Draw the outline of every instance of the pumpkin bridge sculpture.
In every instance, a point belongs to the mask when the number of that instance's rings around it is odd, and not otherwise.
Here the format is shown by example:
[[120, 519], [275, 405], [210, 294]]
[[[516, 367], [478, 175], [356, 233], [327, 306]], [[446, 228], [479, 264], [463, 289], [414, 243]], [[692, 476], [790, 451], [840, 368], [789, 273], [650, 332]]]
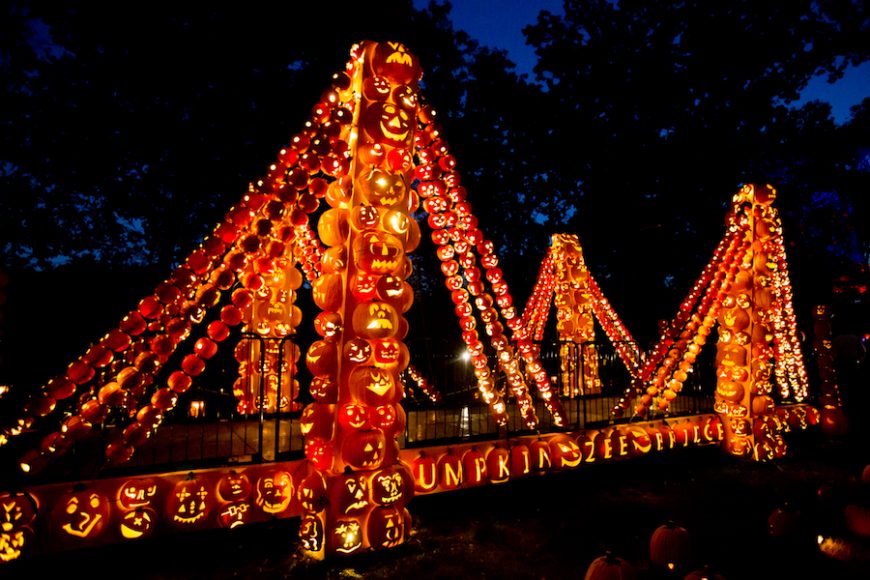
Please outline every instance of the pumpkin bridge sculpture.
[[[808, 404], [778, 405], [776, 400], [807, 398], [807, 380], [797, 339], [781, 231], [770, 187], [746, 186], [735, 196], [723, 241], [658, 344], [646, 354], [617, 346], [633, 380], [613, 413], [614, 420], [630, 409], [639, 420], [666, 408], [678, 395], [698, 353], [718, 321], [716, 413], [671, 424], [649, 420], [576, 433], [560, 432], [505, 440], [413, 450], [398, 446], [407, 419], [402, 404], [407, 375], [435, 401], [438, 395], [409, 363], [407, 312], [414, 301], [409, 256], [422, 239], [417, 214], [425, 215], [474, 372], [477, 389], [499, 426], [507, 424], [509, 396], [530, 432], [539, 427], [534, 398], [542, 401], [557, 428], [566, 424], [559, 391], [570, 387], [552, 383], [537, 346], [554, 294], [561, 340], [582, 346], [593, 337], [593, 316], [616, 346], [634, 342], [585, 267], [577, 236], [556, 234], [524, 313], [518, 312], [492, 244], [479, 226], [432, 108], [423, 102], [417, 86], [422, 74], [417, 58], [398, 42], [364, 42], [353, 47], [345, 70], [336, 74], [305, 126], [188, 259], [107, 334], [4, 419], [0, 443], [8, 444], [56, 418], [56, 426], [19, 457], [22, 482], [0, 495], [0, 560], [11, 561], [39, 545], [65, 548], [146, 537], [158, 531], [229, 527], [280, 517], [300, 517], [300, 548], [313, 559], [401, 545], [412, 528], [407, 503], [416, 495], [505, 481], [533, 473], [574, 468], [591, 462], [699, 444], [717, 444], [738, 456], [767, 461], [787, 452], [782, 433], [820, 422], [821, 412]], [[318, 337], [304, 353], [310, 400], [300, 414], [305, 460], [66, 483], [30, 484], [28, 480], [115, 418], [114, 435], [103, 450], [107, 467], [124, 466], [149, 440], [225, 344], [242, 331], [259, 339], [237, 341], [238, 378], [233, 387], [239, 413], [255, 414], [299, 404], [295, 370], [303, 356], [293, 338], [304, 317], [295, 297], [306, 279], [319, 312], [312, 321]], [[596, 365], [589, 356], [580, 385], [587, 392], [598, 390]], [[504, 376], [510, 396], [496, 388], [496, 376]], [[565, 350], [562, 365], [578, 364]], [[822, 411], [837, 420], [835, 403]]]

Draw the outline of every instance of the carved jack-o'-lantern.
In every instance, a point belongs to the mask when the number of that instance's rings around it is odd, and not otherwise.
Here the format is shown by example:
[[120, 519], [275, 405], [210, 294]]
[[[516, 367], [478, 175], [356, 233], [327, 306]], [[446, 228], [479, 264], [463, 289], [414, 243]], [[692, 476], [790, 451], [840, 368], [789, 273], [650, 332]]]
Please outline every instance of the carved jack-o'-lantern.
[[335, 406], [316, 402], [306, 405], [301, 414], [299, 421], [300, 431], [303, 436], [310, 436], [328, 440], [332, 438], [334, 430], [335, 412]]
[[507, 482], [510, 478], [510, 452], [506, 449], [502, 447], [493, 447], [486, 455], [486, 464], [487, 474], [490, 482], [495, 484]]
[[301, 480], [299, 484], [297, 492], [297, 498], [303, 509], [309, 512], [319, 512], [325, 507], [325, 503], [324, 499], [327, 491], [327, 484], [322, 474], [316, 471], [314, 471]]
[[324, 533], [323, 523], [319, 517], [310, 514], [303, 517], [300, 522], [299, 537], [302, 548], [309, 552], [319, 552], [323, 549]]
[[144, 478], [142, 479], [134, 479], [125, 481], [121, 486], [118, 493], [118, 500], [121, 507], [127, 510], [142, 507], [150, 506], [152, 501], [157, 493], [158, 489], [156, 481], [151, 478]]
[[289, 506], [294, 495], [294, 485], [291, 475], [285, 471], [275, 469], [264, 471], [257, 480], [256, 484], [255, 505], [264, 512], [268, 514], [280, 514], [286, 511]]
[[136, 539], [150, 536], [154, 531], [158, 517], [156, 511], [147, 507], [137, 507], [125, 513], [121, 518], [119, 526], [119, 532], [124, 539]]
[[102, 534], [108, 523], [111, 513], [111, 505], [109, 499], [101, 493], [92, 489], [87, 489], [81, 491], [73, 492], [65, 496], [58, 505], [60, 512], [57, 516], [55, 523], [59, 530], [72, 537], [84, 539], [90, 539], [95, 538]]
[[31, 529], [27, 527], [23, 527], [6, 531], [0, 530], [0, 562], [10, 562], [19, 558], [25, 553], [33, 541], [34, 535]]
[[215, 499], [210, 487], [204, 478], [191, 475], [177, 483], [168, 498], [167, 511], [174, 523], [183, 526], [193, 526], [202, 523], [208, 516], [212, 510]]
[[440, 457], [437, 462], [441, 489], [446, 490], [451, 490], [456, 489], [461, 486], [464, 480], [462, 459], [449, 451]]
[[391, 369], [396, 368], [402, 369], [407, 368], [410, 356], [406, 346], [401, 342], [394, 338], [388, 338], [374, 341], [373, 350], [373, 361], [376, 366], [383, 368]]
[[373, 510], [369, 516], [366, 529], [370, 546], [377, 549], [394, 547], [399, 545], [403, 542], [405, 533], [405, 517], [402, 509], [391, 507], [378, 507]]
[[422, 72], [417, 59], [402, 43], [389, 41], [378, 43], [375, 47], [371, 59], [373, 72], [377, 75], [383, 75], [396, 84], [407, 85], [415, 82], [420, 79]]
[[392, 337], [397, 334], [399, 316], [395, 309], [390, 304], [383, 302], [371, 302], [366, 304], [362, 304], [355, 308], [352, 318], [353, 330], [362, 337], [370, 339], [382, 339]]
[[553, 469], [558, 470], [575, 468], [580, 465], [582, 458], [582, 452], [576, 441], [567, 435], [555, 435], [549, 442], [551, 460]]
[[363, 83], [363, 95], [368, 99], [374, 101], [384, 101], [388, 99], [391, 93], [392, 87], [390, 81], [387, 77], [379, 75], [373, 75], [366, 78]]
[[357, 272], [351, 279], [350, 285], [352, 294], [356, 298], [358, 302], [364, 303], [373, 300], [377, 297], [377, 287], [378, 275], [361, 272]]
[[316, 402], [327, 404], [333, 404], [337, 402], [338, 394], [338, 384], [333, 376], [317, 377], [316, 375], [312, 380], [309, 387], [309, 392]]
[[462, 460], [464, 479], [464, 485], [469, 486], [474, 486], [481, 485], [487, 481], [487, 466], [485, 458], [482, 452], [475, 448], [471, 448], [463, 454]]
[[372, 502], [377, 505], [384, 506], [400, 503], [404, 505], [409, 500], [407, 496], [413, 493], [413, 485], [410, 474], [405, 467], [400, 465], [388, 467], [380, 470], [371, 475], [369, 487]]
[[4, 492], [0, 494], [0, 532], [7, 532], [27, 526], [35, 519], [38, 508], [38, 503], [34, 497], [28, 493], [24, 492]]
[[351, 554], [361, 549], [363, 544], [363, 535], [361, 525], [359, 521], [355, 519], [342, 519], [335, 522], [332, 532], [331, 541], [332, 549], [336, 552], [342, 554]]
[[330, 504], [334, 513], [345, 515], [357, 515], [370, 508], [369, 495], [369, 482], [366, 474], [357, 473], [337, 476], [330, 481], [328, 495]]
[[312, 342], [306, 354], [306, 365], [313, 375], [322, 377], [334, 375], [337, 369], [338, 357], [338, 350], [335, 341], [330, 339], [323, 339]]
[[338, 415], [339, 422], [344, 429], [355, 430], [367, 429], [371, 426], [369, 410], [367, 406], [354, 403], [347, 403], [340, 408]]
[[[359, 269], [367, 273], [382, 275], [399, 272], [403, 266], [404, 251], [402, 242], [395, 236], [384, 232], [367, 230], [355, 239], [353, 243], [353, 252], [355, 263]], [[338, 310], [337, 306], [341, 302], [335, 302], [336, 306], [322, 309], [326, 310]]]
[[221, 526], [225, 528], [234, 528], [245, 524], [249, 521], [251, 512], [251, 507], [249, 503], [245, 501], [236, 501], [222, 506], [218, 511], [218, 521]]
[[390, 371], [373, 366], [363, 366], [355, 369], [350, 374], [349, 383], [351, 394], [358, 400], [370, 405], [376, 406], [397, 402], [397, 390], [394, 376]]
[[715, 393], [717, 397], [728, 401], [739, 402], [743, 400], [745, 390], [742, 384], [738, 382], [726, 381], [718, 381]]
[[246, 474], [233, 471], [231, 471], [220, 478], [217, 489], [219, 499], [224, 502], [236, 502], [246, 500], [250, 495], [252, 488], [251, 482]]
[[374, 229], [381, 221], [381, 214], [378, 208], [372, 205], [359, 205], [353, 207], [351, 212], [350, 223], [356, 231], [360, 231]]
[[426, 493], [435, 490], [438, 485], [438, 468], [435, 456], [421, 452], [411, 463], [411, 470], [414, 482], [414, 491], [421, 493]]
[[366, 197], [366, 199], [372, 206], [385, 207], [391, 207], [405, 199], [407, 188], [404, 178], [401, 174], [391, 174], [378, 169], [373, 169], [371, 172], [361, 178], [360, 182], [361, 188]]
[[339, 273], [324, 273], [312, 282], [312, 298], [315, 303], [321, 310], [328, 311], [337, 311], [341, 305], [343, 298], [343, 289], [342, 278]]
[[363, 364], [368, 361], [372, 354], [372, 344], [367, 340], [360, 337], [355, 337], [346, 341], [343, 348], [343, 356], [346, 361], [357, 364]]
[[408, 111], [393, 104], [385, 102], [372, 102], [364, 113], [363, 126], [370, 137], [377, 143], [399, 147], [406, 146], [411, 135], [413, 117]]
[[306, 458], [317, 468], [325, 471], [332, 468], [335, 456], [333, 445], [329, 440], [309, 436], [306, 440], [304, 449]]
[[341, 446], [341, 457], [344, 463], [355, 469], [374, 469], [380, 467], [384, 459], [386, 444], [385, 435], [381, 429], [362, 430], [345, 436]]

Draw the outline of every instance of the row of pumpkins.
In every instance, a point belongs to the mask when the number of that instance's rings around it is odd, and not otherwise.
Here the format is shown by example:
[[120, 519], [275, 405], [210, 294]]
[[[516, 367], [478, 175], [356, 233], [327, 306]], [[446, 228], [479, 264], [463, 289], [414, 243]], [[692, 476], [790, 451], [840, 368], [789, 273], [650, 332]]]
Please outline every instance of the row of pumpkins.
[[[820, 514], [811, 531], [816, 534], [821, 553], [836, 560], [858, 562], [870, 562], [870, 463], [863, 468], [859, 481], [854, 481], [843, 484], [823, 484], [818, 491]], [[681, 577], [685, 580], [722, 580], [724, 576], [708, 565], [686, 572], [692, 555], [692, 537], [685, 527], [669, 521], [655, 529], [650, 538], [649, 559], [652, 570], [670, 578]], [[591, 561], [585, 573], [584, 580], [635, 580], [639, 575], [639, 568], [627, 560], [609, 551]], [[805, 524], [805, 514], [799, 510], [786, 504], [774, 509], [767, 519], [767, 532], [771, 538], [788, 540], [808, 530]]]

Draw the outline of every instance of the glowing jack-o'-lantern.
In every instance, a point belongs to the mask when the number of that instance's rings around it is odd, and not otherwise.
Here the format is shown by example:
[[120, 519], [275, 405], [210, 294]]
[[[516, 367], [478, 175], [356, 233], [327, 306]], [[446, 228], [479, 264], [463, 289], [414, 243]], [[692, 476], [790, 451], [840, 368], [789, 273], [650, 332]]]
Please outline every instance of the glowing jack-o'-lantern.
[[372, 102], [364, 114], [363, 126], [370, 137], [377, 143], [399, 147], [407, 145], [412, 129], [411, 115], [408, 111], [393, 104], [385, 102]]
[[30, 528], [24, 527], [6, 531], [0, 530], [0, 562], [10, 562], [19, 558], [24, 554], [32, 543], [34, 534]]
[[303, 549], [310, 552], [319, 552], [323, 549], [324, 533], [323, 524], [319, 517], [312, 515], [306, 515], [301, 519], [299, 533], [300, 542]]
[[327, 484], [322, 474], [316, 471], [314, 471], [301, 480], [299, 484], [297, 492], [297, 498], [303, 509], [309, 512], [318, 512], [325, 508], [325, 498], [327, 490]]
[[231, 471], [219, 479], [217, 491], [219, 499], [224, 502], [230, 503], [245, 500], [248, 498], [252, 490], [252, 485], [247, 475], [235, 471]]
[[407, 188], [404, 178], [402, 174], [391, 174], [378, 169], [373, 169], [371, 172], [361, 178], [360, 182], [361, 188], [367, 200], [372, 206], [387, 207], [391, 207], [405, 199]]
[[377, 75], [382, 75], [388, 78], [396, 84], [407, 85], [419, 80], [422, 74], [418, 59], [401, 43], [388, 41], [379, 43], [375, 47], [371, 60], [373, 72]]
[[414, 485], [414, 491], [420, 493], [425, 493], [433, 491], [438, 485], [438, 468], [435, 456], [421, 452], [411, 463], [411, 471], [413, 475]]
[[329, 376], [334, 374], [336, 370], [338, 361], [338, 350], [335, 340], [323, 339], [312, 342], [306, 354], [305, 364], [314, 376]]
[[394, 376], [390, 371], [373, 366], [362, 366], [354, 369], [350, 374], [349, 383], [351, 394], [358, 400], [366, 404], [375, 406], [393, 403], [397, 400], [397, 390]]
[[27, 526], [35, 519], [38, 508], [38, 503], [34, 497], [28, 493], [24, 492], [4, 492], [0, 494], [0, 532], [7, 532]]
[[471, 448], [462, 455], [462, 462], [464, 478], [464, 485], [469, 486], [476, 486], [484, 484], [487, 479], [487, 466], [484, 454], [476, 448]]
[[315, 303], [321, 310], [328, 311], [337, 311], [341, 305], [343, 298], [343, 287], [341, 274], [335, 273], [325, 273], [312, 282], [312, 298]]
[[362, 337], [370, 339], [383, 339], [397, 335], [399, 314], [390, 304], [383, 302], [371, 302], [366, 304], [359, 305], [354, 311], [352, 318], [352, 325], [355, 332]]
[[400, 503], [404, 505], [407, 501], [406, 496], [413, 493], [413, 486], [410, 473], [402, 466], [393, 466], [379, 470], [371, 475], [369, 487], [372, 502], [377, 505], [386, 506]]
[[254, 504], [265, 513], [274, 515], [283, 513], [287, 510], [294, 496], [294, 484], [290, 474], [282, 470], [267, 470], [258, 477], [255, 488], [256, 490]]
[[410, 356], [406, 345], [394, 338], [387, 338], [382, 340], [374, 341], [373, 356], [373, 361], [376, 366], [383, 368], [391, 369], [396, 368], [403, 369], [407, 367], [409, 362]]
[[350, 285], [353, 296], [361, 303], [368, 302], [375, 299], [377, 295], [377, 287], [378, 275], [370, 274], [362, 272], [357, 272], [351, 279]]
[[245, 524], [250, 520], [251, 508], [250, 504], [244, 501], [237, 501], [222, 506], [218, 511], [218, 522], [222, 527], [231, 529]]
[[444, 490], [451, 490], [456, 489], [461, 486], [464, 480], [463, 466], [461, 458], [453, 453], [449, 451], [439, 458], [437, 463], [438, 467], [440, 487]]
[[336, 513], [346, 515], [358, 515], [370, 507], [368, 486], [369, 482], [366, 474], [357, 473], [338, 476], [330, 481], [328, 495], [330, 504]]
[[687, 530], [671, 521], [657, 527], [650, 538], [650, 562], [657, 567], [672, 571], [681, 569], [687, 562], [689, 556], [690, 542], [690, 535]]
[[355, 519], [343, 519], [335, 522], [331, 537], [332, 547], [336, 553], [345, 554], [351, 554], [362, 548], [363, 542], [363, 538], [362, 529], [359, 521]]
[[336, 404], [338, 396], [338, 386], [337, 382], [333, 376], [327, 376], [321, 377], [315, 376], [312, 380], [309, 386], [309, 392], [316, 402], [324, 404]]
[[558, 470], [575, 468], [580, 465], [582, 458], [582, 452], [576, 441], [567, 435], [557, 435], [549, 440], [550, 454], [553, 469]]
[[102, 534], [108, 523], [111, 513], [111, 504], [108, 498], [100, 492], [89, 489], [70, 493], [58, 504], [61, 510], [56, 521], [57, 527], [69, 536], [84, 539], [90, 539], [95, 538]]
[[175, 523], [182, 526], [192, 526], [201, 524], [210, 514], [214, 504], [214, 495], [206, 480], [200, 477], [190, 476], [188, 478], [180, 480], [169, 495], [168, 499], [167, 512]]
[[333, 446], [329, 440], [310, 436], [306, 438], [304, 450], [306, 458], [317, 468], [325, 471], [332, 468], [335, 457], [335, 452]]
[[373, 509], [367, 521], [366, 531], [369, 544], [375, 548], [389, 548], [397, 546], [403, 542], [405, 533], [405, 516], [402, 509], [396, 507], [388, 506]]
[[360, 337], [356, 337], [346, 341], [343, 348], [344, 354], [344, 359], [349, 362], [359, 364], [363, 364], [368, 361], [372, 354], [372, 344], [367, 340]]
[[154, 531], [158, 517], [156, 511], [147, 507], [138, 507], [123, 514], [120, 521], [119, 528], [120, 535], [125, 539], [136, 539], [150, 536]]
[[118, 493], [118, 500], [121, 507], [127, 510], [150, 506], [152, 501], [157, 494], [158, 488], [156, 480], [149, 478], [143, 479], [126, 480], [121, 486]]
[[335, 406], [316, 402], [308, 405], [303, 409], [299, 419], [300, 431], [303, 436], [309, 436], [327, 440], [331, 439], [334, 432], [335, 410]]
[[[403, 265], [402, 260], [404, 254], [402, 242], [394, 236], [385, 232], [367, 230], [355, 239], [353, 245], [353, 253], [355, 262], [358, 268], [368, 273], [381, 275], [397, 273]], [[331, 308], [322, 308], [326, 310], [337, 310], [337, 305]]]
[[386, 444], [385, 435], [381, 429], [370, 429], [349, 434], [344, 437], [341, 446], [341, 457], [344, 463], [355, 469], [374, 469], [380, 467], [384, 459]]
[[355, 430], [367, 429], [371, 427], [370, 420], [369, 409], [367, 406], [354, 403], [348, 403], [342, 406], [338, 414], [338, 419], [340, 424], [344, 429]]

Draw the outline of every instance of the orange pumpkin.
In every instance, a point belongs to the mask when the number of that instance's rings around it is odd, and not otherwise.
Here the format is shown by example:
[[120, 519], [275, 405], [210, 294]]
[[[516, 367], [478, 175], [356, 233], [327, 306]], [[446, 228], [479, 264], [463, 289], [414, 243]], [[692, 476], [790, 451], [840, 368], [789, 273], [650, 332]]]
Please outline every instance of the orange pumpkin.
[[672, 571], [684, 568], [689, 559], [690, 553], [690, 536], [687, 530], [672, 521], [668, 521], [654, 530], [650, 540], [650, 560], [654, 567]]
[[493, 447], [486, 455], [486, 467], [490, 483], [503, 483], [509, 481], [511, 476], [510, 465], [510, 452], [506, 449], [502, 447]]
[[588, 567], [584, 575], [584, 580], [634, 580], [637, 576], [637, 570], [631, 563], [624, 559], [614, 555], [608, 551], [603, 555], [593, 560]]
[[206, 479], [191, 473], [188, 477], [177, 482], [168, 497], [167, 512], [173, 522], [177, 525], [184, 527], [200, 526], [206, 521], [214, 506], [215, 499], [212, 487]]
[[151, 478], [136, 479], [126, 480], [119, 489], [118, 494], [118, 502], [123, 509], [128, 510], [143, 507], [149, 507], [152, 503], [158, 491], [158, 485], [156, 480]]
[[411, 471], [413, 475], [414, 485], [414, 490], [419, 493], [425, 493], [430, 492], [436, 489], [438, 485], [438, 466], [435, 456], [426, 453], [422, 451], [411, 463]]
[[254, 505], [267, 514], [274, 515], [280, 515], [287, 511], [294, 496], [294, 484], [291, 475], [287, 472], [280, 469], [267, 469], [260, 473], [256, 481], [255, 488]]
[[367, 519], [366, 532], [370, 547], [375, 549], [390, 548], [400, 545], [404, 541], [405, 531], [405, 519], [403, 509], [391, 506], [384, 506], [374, 508]]
[[89, 488], [68, 493], [62, 497], [56, 507], [59, 511], [55, 514], [54, 523], [54, 528], [72, 538], [83, 539], [93, 539], [99, 537], [107, 528], [111, 515], [111, 503], [108, 497], [95, 489]]
[[372, 68], [375, 75], [382, 76], [399, 85], [409, 85], [419, 80], [422, 75], [422, 70], [416, 57], [400, 42], [379, 42], [374, 48], [371, 58]]
[[121, 515], [119, 526], [119, 532], [123, 539], [137, 539], [151, 536], [156, 528], [158, 521], [158, 516], [155, 510], [148, 507], [137, 507]]
[[354, 469], [375, 469], [381, 466], [386, 452], [386, 441], [383, 431], [379, 429], [368, 429], [346, 434], [342, 441], [341, 448], [341, 460]]

